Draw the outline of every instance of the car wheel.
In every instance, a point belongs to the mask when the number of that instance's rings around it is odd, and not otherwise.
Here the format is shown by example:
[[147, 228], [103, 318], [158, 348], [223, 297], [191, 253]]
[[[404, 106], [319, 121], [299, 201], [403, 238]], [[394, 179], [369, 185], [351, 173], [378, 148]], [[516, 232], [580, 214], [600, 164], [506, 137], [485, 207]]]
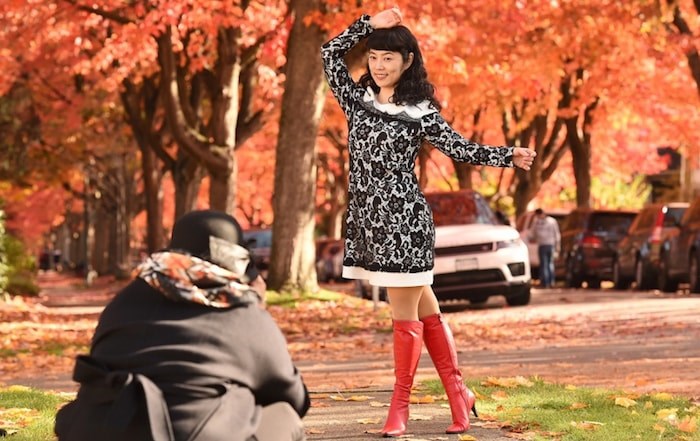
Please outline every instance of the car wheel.
[[700, 263], [698, 257], [698, 253], [694, 252], [691, 256], [689, 264], [689, 273], [690, 293], [700, 293]]
[[476, 297], [469, 299], [469, 303], [472, 305], [481, 305], [485, 304], [488, 300], [488, 296], [483, 296], [485, 297]]
[[620, 267], [619, 263], [616, 259], [613, 264], [613, 281], [615, 289], [622, 290], [626, 290], [630, 285], [629, 280], [628, 280], [622, 276]]
[[658, 277], [657, 282], [659, 289], [665, 292], [676, 292], [678, 285], [678, 281], [673, 279], [670, 275], [668, 269], [668, 264], [666, 255], [662, 255], [659, 261]]
[[635, 282], [637, 290], [648, 290], [653, 288], [652, 278], [650, 274], [650, 270], [646, 268], [643, 261], [640, 257], [635, 264]]
[[565, 277], [565, 281], [566, 287], [573, 288], [580, 288], [582, 284], [582, 279], [580, 275], [576, 274], [573, 263], [571, 259], [567, 260]]
[[531, 297], [531, 291], [530, 286], [526, 286], [521, 289], [519, 293], [513, 296], [506, 297], [506, 303], [510, 306], [524, 306], [530, 303]]

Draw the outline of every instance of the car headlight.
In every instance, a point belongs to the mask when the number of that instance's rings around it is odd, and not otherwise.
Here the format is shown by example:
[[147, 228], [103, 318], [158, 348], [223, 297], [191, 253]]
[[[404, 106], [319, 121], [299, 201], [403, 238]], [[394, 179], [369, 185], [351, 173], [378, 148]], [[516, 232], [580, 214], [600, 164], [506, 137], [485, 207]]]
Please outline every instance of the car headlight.
[[520, 244], [520, 239], [518, 238], [517, 238], [509, 240], [501, 241], [496, 242], [496, 249], [508, 248], [513, 247], [518, 247]]

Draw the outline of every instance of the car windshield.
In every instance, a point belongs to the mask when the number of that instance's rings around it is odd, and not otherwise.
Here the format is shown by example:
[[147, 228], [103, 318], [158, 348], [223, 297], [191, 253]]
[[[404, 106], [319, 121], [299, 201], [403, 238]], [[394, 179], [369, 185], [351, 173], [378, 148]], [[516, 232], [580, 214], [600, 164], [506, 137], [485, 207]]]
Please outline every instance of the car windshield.
[[591, 217], [589, 229], [594, 232], [608, 233], [625, 234], [634, 219], [635, 215], [634, 213], [597, 213]]
[[477, 193], [455, 192], [451, 193], [427, 194], [426, 198], [432, 210], [435, 226], [441, 226], [471, 224], [483, 224], [498, 225], [499, 223], [491, 209], [483, 199]]

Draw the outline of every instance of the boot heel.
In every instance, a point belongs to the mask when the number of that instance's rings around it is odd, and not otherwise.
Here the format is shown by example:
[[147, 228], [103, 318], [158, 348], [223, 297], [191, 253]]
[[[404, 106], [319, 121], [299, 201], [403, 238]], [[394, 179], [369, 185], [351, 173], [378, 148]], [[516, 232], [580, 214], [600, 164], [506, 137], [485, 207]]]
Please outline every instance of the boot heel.
[[478, 418], [478, 415], [477, 410], [475, 404], [474, 404], [471, 409], [472, 413], [473, 411], [474, 416]]

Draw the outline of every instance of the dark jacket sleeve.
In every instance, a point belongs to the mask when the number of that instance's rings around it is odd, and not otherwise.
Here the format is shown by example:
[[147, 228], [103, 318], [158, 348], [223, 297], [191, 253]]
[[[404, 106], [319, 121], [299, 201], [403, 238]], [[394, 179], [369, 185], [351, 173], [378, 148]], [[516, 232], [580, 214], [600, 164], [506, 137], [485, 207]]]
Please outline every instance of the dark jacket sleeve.
[[262, 405], [267, 405], [280, 401], [289, 403], [297, 412], [300, 416], [304, 416], [310, 406], [310, 399], [307, 389], [299, 372], [294, 365], [288, 351], [286, 341], [282, 333], [270, 315], [264, 311], [260, 311], [261, 315], [259, 321], [261, 333], [253, 337], [258, 340], [257, 351], [257, 371], [259, 375], [259, 384], [254, 391], [257, 402]]

